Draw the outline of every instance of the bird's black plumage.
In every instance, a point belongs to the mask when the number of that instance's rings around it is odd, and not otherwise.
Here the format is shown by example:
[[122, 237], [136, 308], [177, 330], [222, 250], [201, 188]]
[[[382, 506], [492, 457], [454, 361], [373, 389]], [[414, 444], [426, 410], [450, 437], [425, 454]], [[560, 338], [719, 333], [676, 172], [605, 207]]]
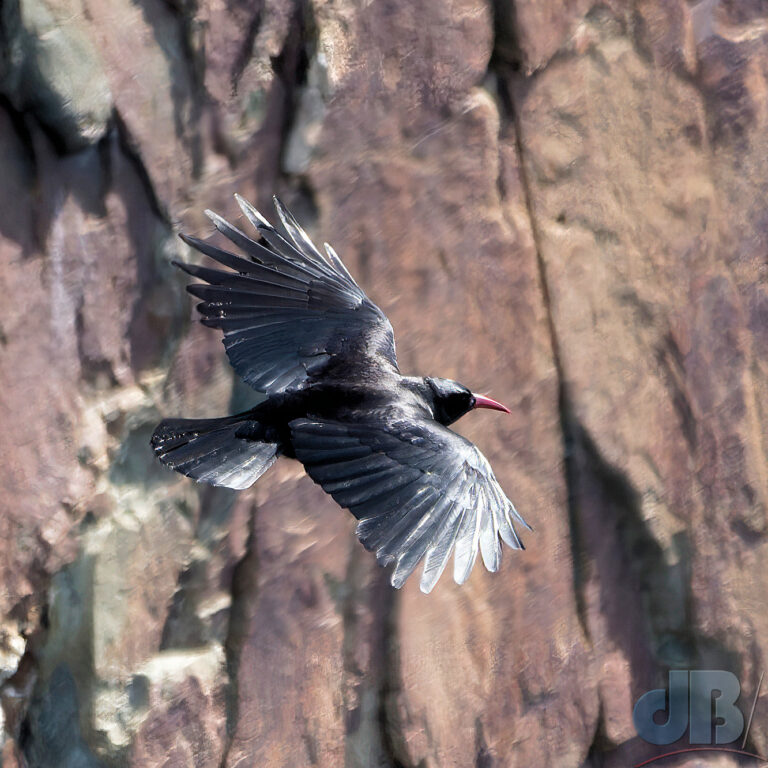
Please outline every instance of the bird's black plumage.
[[206, 282], [189, 285], [188, 292], [202, 300], [198, 307], [205, 325], [223, 330], [226, 352], [237, 374], [267, 397], [258, 406], [244, 413], [220, 419], [162, 421], [152, 436], [152, 447], [162, 463], [199, 481], [240, 489], [250, 486], [280, 455], [300, 460], [311, 478], [358, 519], [357, 533], [366, 548], [375, 550], [380, 564], [395, 563], [391, 583], [399, 588], [423, 558], [421, 589], [430, 592], [454, 551], [454, 579], [461, 584], [469, 576], [479, 549], [488, 571], [498, 570], [501, 554], [500, 538], [512, 548], [522, 549], [512, 521], [528, 526], [502, 491], [486, 459], [472, 443], [446, 427], [475, 407], [506, 408], [448, 379], [403, 377], [398, 369], [392, 328], [386, 316], [362, 291], [332, 248], [326, 244], [324, 257], [276, 197], [274, 203], [291, 242], [282, 237], [251, 205], [238, 196], [237, 201], [259, 235], [254, 240], [212, 212], [206, 212], [219, 230], [246, 255], [247, 259], [183, 234], [184, 242], [224, 266], [230, 271], [175, 262], [183, 271]]

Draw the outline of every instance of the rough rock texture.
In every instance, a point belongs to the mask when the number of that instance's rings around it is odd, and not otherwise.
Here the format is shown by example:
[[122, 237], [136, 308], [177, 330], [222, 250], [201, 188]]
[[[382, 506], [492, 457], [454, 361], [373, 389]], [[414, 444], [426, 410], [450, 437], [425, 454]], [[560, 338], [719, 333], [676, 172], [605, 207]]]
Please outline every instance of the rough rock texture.
[[[626, 766], [660, 753], [635, 735], [631, 710], [640, 693], [665, 684], [668, 667], [724, 668], [740, 676], [744, 701], [751, 702], [768, 647], [766, 552], [768, 483], [768, 10], [763, 2], [522, 0], [325, 1], [7, 0], [0, 18], [0, 454], [4, 459], [0, 497], [0, 765], [51, 768], [83, 766]], [[252, 404], [256, 395], [234, 382], [216, 334], [200, 327], [169, 259], [186, 251], [174, 232], [207, 233], [206, 206], [236, 219], [235, 190], [269, 211], [269, 195], [278, 192], [317, 238], [330, 240], [394, 324], [402, 370], [454, 377], [511, 405], [512, 417], [471, 414], [458, 427], [485, 451], [510, 496], [536, 528], [526, 552], [505, 557], [500, 574], [477, 570], [462, 589], [445, 578], [428, 598], [414, 581], [397, 593], [353, 535], [354, 523], [291, 462], [280, 463], [252, 489], [239, 494], [197, 486], [163, 469], [151, 456], [147, 440], [160, 415], [217, 415]], [[768, 753], [765, 686], [747, 748]]]

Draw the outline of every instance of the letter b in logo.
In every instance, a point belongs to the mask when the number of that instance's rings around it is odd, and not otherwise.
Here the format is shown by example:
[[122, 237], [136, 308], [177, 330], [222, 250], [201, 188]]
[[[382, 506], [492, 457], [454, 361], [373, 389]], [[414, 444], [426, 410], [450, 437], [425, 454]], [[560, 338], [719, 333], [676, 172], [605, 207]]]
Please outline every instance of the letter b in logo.
[[[690, 722], [689, 744], [712, 744], [712, 725], [715, 720], [715, 744], [731, 743], [741, 735], [744, 725], [743, 715], [735, 705], [740, 693], [740, 683], [734, 674], [721, 670], [670, 670], [669, 675], [668, 717], [666, 723], [655, 723], [654, 713], [667, 709], [667, 692], [664, 688], [649, 691], [638, 699], [633, 712], [633, 720], [639, 736], [646, 741], [659, 745], [670, 744], [682, 738]], [[714, 692], [719, 693], [714, 699], [714, 713], [712, 706]]]

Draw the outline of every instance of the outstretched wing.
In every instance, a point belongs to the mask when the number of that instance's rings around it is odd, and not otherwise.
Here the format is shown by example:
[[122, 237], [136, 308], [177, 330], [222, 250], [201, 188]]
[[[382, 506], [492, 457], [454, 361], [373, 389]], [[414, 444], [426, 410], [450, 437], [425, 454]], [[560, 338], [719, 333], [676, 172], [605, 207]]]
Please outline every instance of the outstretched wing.
[[195, 238], [181, 235], [187, 244], [232, 270], [228, 271], [174, 262], [187, 273], [208, 283], [190, 285], [186, 290], [203, 301], [198, 306], [203, 324], [223, 330], [226, 352], [236, 372], [255, 389], [269, 393], [302, 388], [314, 377], [326, 375], [336, 367], [346, 375], [375, 376], [385, 370], [398, 372], [392, 327], [385, 315], [362, 291], [332, 248], [326, 244], [326, 257], [322, 256], [292, 216], [275, 197], [275, 203], [282, 221], [293, 242], [289, 243], [246, 201], [236, 195], [241, 208], [259, 233], [259, 242], [252, 239], [214, 213], [205, 211], [220, 231], [248, 256], [243, 258]]
[[294, 452], [314, 481], [358, 518], [357, 534], [367, 549], [375, 550], [380, 564], [396, 563], [391, 579], [392, 586], [400, 587], [424, 557], [424, 567], [420, 585], [423, 592], [430, 592], [442, 573], [454, 550], [454, 580], [461, 585], [469, 576], [479, 548], [487, 570], [497, 571], [501, 559], [500, 538], [515, 550], [524, 548], [513, 527], [513, 519], [529, 528], [500, 487], [487, 460], [471, 442], [431, 420], [355, 424], [303, 418], [290, 422]]

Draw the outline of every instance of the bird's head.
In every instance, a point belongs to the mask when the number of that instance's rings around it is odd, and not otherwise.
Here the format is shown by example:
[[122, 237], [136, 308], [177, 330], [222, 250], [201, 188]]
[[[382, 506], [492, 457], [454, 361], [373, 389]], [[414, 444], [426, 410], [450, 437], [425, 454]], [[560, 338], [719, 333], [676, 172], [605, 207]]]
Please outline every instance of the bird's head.
[[454, 422], [474, 408], [487, 408], [509, 413], [509, 409], [500, 403], [488, 397], [472, 393], [469, 389], [455, 381], [439, 378], [428, 377], [425, 379], [433, 396], [433, 408], [436, 420], [446, 426]]

